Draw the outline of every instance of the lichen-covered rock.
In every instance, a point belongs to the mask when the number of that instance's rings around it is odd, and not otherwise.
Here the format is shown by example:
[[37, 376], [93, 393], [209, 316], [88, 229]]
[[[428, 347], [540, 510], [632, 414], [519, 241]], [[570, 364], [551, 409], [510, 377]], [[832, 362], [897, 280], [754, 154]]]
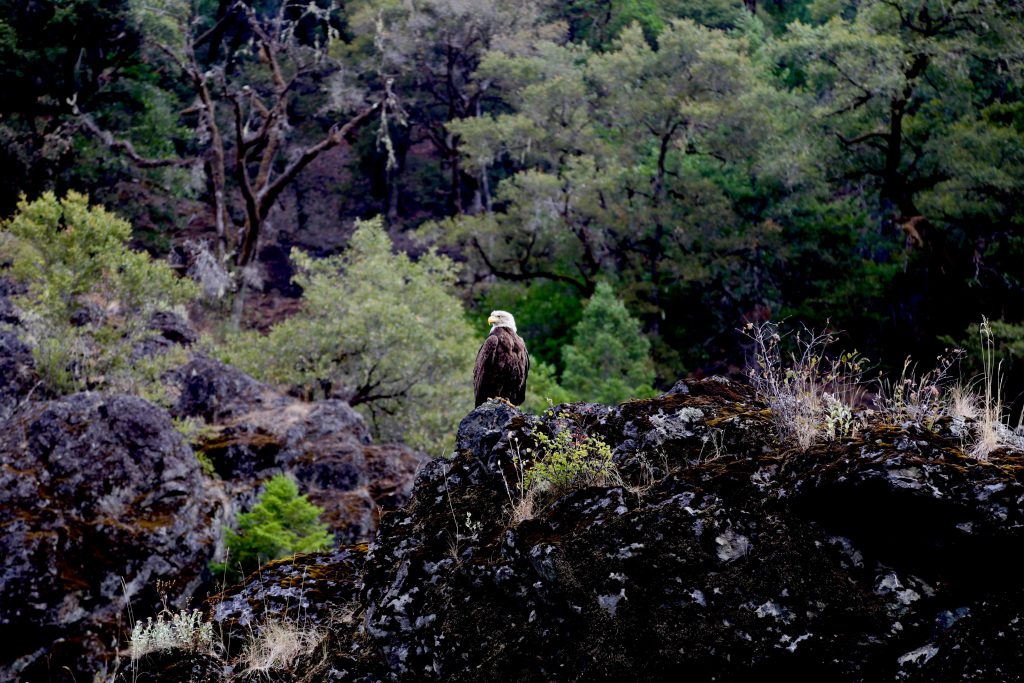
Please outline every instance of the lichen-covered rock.
[[298, 555], [292, 558], [269, 563], [240, 583], [210, 598], [210, 614], [218, 632], [224, 633], [227, 649], [238, 652], [269, 623], [286, 621], [298, 627], [320, 628], [345, 622], [352, 624], [360, 587], [360, 576], [366, 552], [365, 544], [338, 549], [329, 553]]
[[209, 428], [197, 445], [212, 464], [238, 509], [247, 509], [254, 503], [262, 482], [281, 472], [291, 472], [311, 501], [325, 509], [324, 519], [342, 544], [368, 541], [375, 531], [381, 510], [393, 508], [408, 500], [415, 471], [426, 460], [425, 456], [402, 445], [373, 446], [365, 420], [343, 400], [327, 400], [310, 403], [287, 397], [270, 398], [270, 390], [265, 388], [247, 412], [240, 411], [242, 397], [233, 399], [235, 415]]
[[9, 298], [0, 294], [0, 324], [11, 325], [17, 324], [21, 320], [13, 304]]
[[17, 408], [31, 398], [33, 390], [38, 387], [39, 383], [31, 348], [17, 338], [16, 332], [0, 329], [0, 423], [11, 417]]
[[[362, 568], [362, 589], [354, 608], [360, 627], [335, 630], [328, 660], [291, 671], [296, 680], [676, 680], [772, 680], [1019, 680], [1022, 676], [1020, 642], [1024, 594], [1017, 588], [1023, 537], [1021, 459], [1005, 452], [991, 462], [973, 461], [944, 436], [875, 426], [856, 438], [819, 444], [806, 453], [778, 448], [769, 415], [744, 387], [714, 379], [678, 385], [668, 395], [611, 408], [584, 404], [562, 405], [540, 421], [494, 401], [481, 406], [462, 422], [454, 459], [430, 461], [420, 472], [410, 504], [386, 516]], [[518, 466], [537, 456], [537, 433], [553, 435], [564, 429], [609, 443], [622, 473], [623, 484], [577, 490], [540, 504], [529, 518], [513, 517]]]
[[224, 679], [224, 668], [221, 660], [211, 653], [186, 650], [176, 648], [158, 651], [126, 663], [122, 668], [117, 679], [137, 683], [216, 683]]
[[168, 311], [156, 311], [151, 317], [147, 326], [149, 330], [155, 333], [136, 345], [132, 351], [132, 360], [136, 361], [141, 358], [157, 355], [176, 347], [187, 348], [194, 344], [198, 338], [198, 334], [193, 330], [185, 319], [175, 313]]
[[29, 681], [67, 680], [68, 671], [79, 680], [92, 680], [93, 675], [108, 669], [112, 645], [124, 633], [129, 603], [136, 618], [157, 612], [166, 597], [170, 608], [182, 608], [202, 583], [220, 524], [218, 499], [202, 476], [197, 460], [165, 412], [136, 397], [84, 393], [26, 407], [5, 424], [0, 436], [0, 550], [3, 598], [0, 602], [0, 639], [4, 644], [0, 680], [19, 679]]
[[218, 361], [198, 355], [184, 365], [171, 371], [164, 379], [176, 389], [178, 399], [172, 410], [173, 415], [180, 418], [193, 417], [202, 418], [209, 422], [218, 422], [251, 412], [256, 409], [267, 409], [289, 405], [292, 401], [243, 372]]

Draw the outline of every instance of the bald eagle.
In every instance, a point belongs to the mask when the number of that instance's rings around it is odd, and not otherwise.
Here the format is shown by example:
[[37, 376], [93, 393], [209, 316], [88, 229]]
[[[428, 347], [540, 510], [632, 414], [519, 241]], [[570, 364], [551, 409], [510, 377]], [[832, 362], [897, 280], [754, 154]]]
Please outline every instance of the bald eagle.
[[530, 364], [529, 356], [523, 339], [518, 336], [514, 319], [510, 313], [503, 311], [493, 311], [487, 321], [492, 327], [490, 333], [479, 350], [476, 361], [474, 373], [475, 405], [478, 406], [490, 398], [503, 398], [515, 405], [521, 404], [525, 399], [525, 390]]

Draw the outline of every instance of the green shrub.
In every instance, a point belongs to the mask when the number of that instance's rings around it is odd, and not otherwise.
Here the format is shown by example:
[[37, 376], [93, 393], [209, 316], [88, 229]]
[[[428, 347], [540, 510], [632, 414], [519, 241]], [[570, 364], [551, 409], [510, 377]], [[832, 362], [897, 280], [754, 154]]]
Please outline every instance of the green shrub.
[[450, 440], [452, 426], [472, 408], [472, 367], [480, 339], [466, 322], [460, 301], [454, 296], [455, 266], [448, 258], [429, 251], [414, 262], [404, 254], [392, 252], [392, 243], [379, 219], [358, 223], [347, 252], [343, 256], [315, 260], [299, 250], [291, 254], [298, 272], [294, 280], [304, 289], [302, 312], [272, 327], [267, 335], [250, 331], [231, 336], [214, 351], [218, 357], [264, 381], [297, 389], [309, 396], [322, 391], [343, 397], [370, 419], [378, 438], [402, 441], [438, 454]]
[[[589, 436], [581, 431], [572, 428], [570, 423], [552, 438], [540, 433], [536, 434], [539, 444], [536, 462], [526, 474], [524, 484], [526, 489], [545, 488], [554, 496], [568, 491], [593, 485], [599, 486], [618, 481], [617, 469], [612, 459], [611, 447], [597, 436]], [[566, 415], [562, 414], [559, 421], [567, 421]]]
[[333, 543], [333, 537], [320, 519], [323, 509], [309, 502], [305, 495], [299, 495], [297, 484], [285, 474], [278, 474], [267, 482], [263, 493], [250, 512], [239, 514], [235, 531], [227, 528], [225, 541], [228, 552], [227, 563], [211, 563], [211, 570], [231, 581], [237, 581], [267, 562], [301, 552], [314, 552], [329, 548]]
[[552, 405], [571, 402], [576, 400], [574, 396], [558, 383], [554, 366], [541, 362], [531, 355], [531, 365], [527, 385], [526, 399], [522, 409], [540, 415]]
[[158, 377], [172, 359], [151, 358], [133, 365], [130, 356], [134, 346], [157, 333], [147, 329], [152, 313], [189, 302], [196, 292], [192, 282], [178, 278], [168, 265], [129, 248], [131, 225], [99, 206], [90, 207], [87, 196], [72, 192], [59, 199], [50, 191], [31, 203], [22, 197], [14, 217], [0, 225], [0, 242], [11, 255], [10, 276], [28, 287], [27, 293], [14, 299], [21, 312], [26, 339], [33, 347], [40, 376], [52, 390], [63, 393], [95, 388], [109, 388], [159, 400]]

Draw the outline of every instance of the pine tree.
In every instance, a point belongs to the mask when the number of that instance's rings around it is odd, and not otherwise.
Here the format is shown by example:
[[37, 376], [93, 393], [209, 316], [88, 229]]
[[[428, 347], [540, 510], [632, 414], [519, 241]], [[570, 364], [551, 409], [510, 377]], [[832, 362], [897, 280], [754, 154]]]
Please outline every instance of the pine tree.
[[607, 283], [599, 283], [574, 331], [574, 343], [563, 349], [565, 368], [562, 384], [565, 389], [580, 398], [609, 404], [617, 403], [631, 398], [647, 396], [653, 393], [654, 370], [650, 355], [650, 342], [641, 332], [638, 320], [632, 317]]
[[216, 574], [225, 574], [229, 579], [236, 580], [267, 562], [296, 553], [316, 552], [330, 547], [334, 539], [320, 518], [323, 509], [310, 503], [305, 495], [299, 495], [298, 485], [286, 475], [280, 473], [267, 482], [263, 493], [250, 512], [239, 514], [235, 530], [227, 529], [225, 541], [229, 554], [227, 563], [210, 565]]

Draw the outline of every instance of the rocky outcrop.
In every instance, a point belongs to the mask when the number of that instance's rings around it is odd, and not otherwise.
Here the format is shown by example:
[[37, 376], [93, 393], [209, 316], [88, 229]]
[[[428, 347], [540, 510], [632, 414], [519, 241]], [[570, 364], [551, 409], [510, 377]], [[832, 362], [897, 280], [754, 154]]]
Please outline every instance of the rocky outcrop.
[[[218, 472], [214, 479], [203, 475], [196, 455], [173, 425], [168, 412], [135, 397], [83, 393], [48, 402], [25, 401], [24, 387], [5, 376], [19, 407], [0, 432], [0, 549], [3, 560], [0, 636], [6, 644], [0, 662], [0, 680], [64, 681], [66, 671], [79, 680], [112, 673], [122, 655], [130, 619], [155, 615], [162, 607], [174, 611], [202, 599], [215, 581], [206, 567], [211, 560], [223, 560], [222, 531], [237, 512], [251, 507], [264, 481], [278, 472], [291, 472], [311, 499], [325, 509], [324, 519], [338, 538], [350, 543], [371, 538], [382, 511], [395, 509], [407, 499], [423, 456], [401, 445], [372, 445], [364, 420], [343, 401], [305, 403], [280, 394], [226, 365], [196, 358], [173, 374], [186, 386], [177, 404], [180, 417], [198, 413], [219, 417], [220, 423], [207, 423], [198, 444]], [[338, 563], [357, 554], [344, 550], [311, 562], [303, 589], [323, 588], [303, 609], [315, 615], [335, 604], [327, 593], [340, 589]], [[221, 671], [221, 667], [196, 653], [186, 664], [175, 658], [153, 657], [163, 668], [155, 674], [133, 666], [133, 680], [190, 680], [200, 671]], [[17, 367], [31, 368], [31, 351], [11, 336]], [[246, 625], [244, 618], [224, 611], [225, 623]], [[275, 604], [272, 598], [260, 596], [262, 605]], [[263, 575], [279, 578], [269, 566]], [[202, 400], [214, 407], [203, 412]], [[319, 574], [313, 565], [328, 567]]]
[[0, 680], [61, 681], [69, 671], [80, 680], [91, 680], [115, 655], [111, 647], [122, 635], [127, 614], [153, 614], [161, 607], [163, 595], [170, 596], [170, 608], [182, 607], [196, 592], [213, 551], [219, 525], [217, 496], [202, 476], [197, 460], [165, 412], [138, 398], [84, 393], [27, 407], [6, 423], [0, 435], [0, 554], [3, 599], [0, 603], [0, 639], [4, 644]]
[[[1024, 677], [1024, 594], [1017, 585], [1024, 528], [1020, 455], [996, 453], [988, 463], [968, 459], [951, 433], [874, 425], [858, 436], [799, 452], [778, 447], [767, 411], [742, 387], [716, 379], [679, 385], [671, 394], [616, 407], [571, 404], [539, 420], [492, 401], [463, 420], [454, 459], [432, 461], [421, 471], [408, 506], [385, 516], [377, 538], [362, 563], [319, 555], [317, 572], [345, 574], [329, 613], [350, 615], [344, 620], [321, 619], [331, 629], [325, 646], [273, 680], [303, 681], [654, 680], [819, 680], [1010, 681]], [[568, 429], [576, 440], [599, 439], [611, 446], [623, 480], [540, 499], [532, 512], [516, 507], [519, 466], [539, 453], [538, 433], [550, 436]], [[277, 575], [300, 574], [310, 559], [275, 567]], [[213, 615], [238, 609], [215, 604]]]
[[290, 621], [302, 625], [317, 626], [352, 619], [353, 614], [344, 612], [357, 599], [361, 585], [360, 580], [367, 545], [354, 545], [323, 554], [302, 555], [290, 560], [272, 562], [262, 567], [258, 575], [211, 598], [213, 604], [212, 619], [218, 630], [225, 633], [228, 649], [238, 652], [244, 647], [249, 637], [270, 622]]
[[143, 358], [161, 354], [176, 348], [189, 348], [198, 340], [198, 335], [190, 326], [184, 318], [170, 311], [155, 311], [146, 326], [152, 334], [136, 345], [132, 351], [132, 360], [136, 361]]
[[[371, 538], [383, 511], [396, 509], [409, 498], [415, 473], [425, 456], [398, 444], [372, 445], [366, 421], [343, 400], [308, 403], [286, 395], [229, 366], [191, 351], [198, 337], [182, 317], [158, 312], [148, 323], [154, 334], [133, 347], [132, 361], [158, 354], [179, 365], [162, 377], [171, 412], [130, 396], [84, 393], [53, 400], [37, 374], [32, 348], [21, 339], [17, 312], [6, 295], [21, 292], [0, 277], [0, 513], [2, 569], [0, 583], [0, 681], [104, 680], [125, 673], [124, 648], [132, 621], [200, 602], [215, 585], [207, 563], [224, 560], [223, 527], [231, 525], [236, 514], [251, 507], [266, 480], [284, 471], [297, 479], [303, 492], [326, 511], [323, 518], [340, 541], [351, 544]], [[163, 665], [156, 675], [132, 666], [131, 680], [188, 680], [222, 670], [221, 664], [198, 652], [184, 658], [150, 657]], [[212, 477], [203, 474], [196, 452], [214, 466]], [[193, 436], [190, 445], [171, 420], [181, 420], [177, 427]], [[82, 323], [95, 312], [83, 306]]]
[[4, 277], [0, 277], [0, 423], [9, 418], [17, 408], [31, 398], [35, 390], [39, 389], [39, 383], [31, 348], [18, 338], [18, 328], [20, 317], [11, 297], [24, 293], [23, 287]]
[[217, 423], [243, 415], [258, 409], [267, 409], [289, 405], [292, 401], [243, 372], [213, 359], [197, 355], [184, 365], [171, 371], [165, 378], [177, 395], [177, 400], [171, 412], [176, 417], [183, 418], [190, 417], [201, 418], [208, 422]]
[[367, 541], [375, 531], [380, 514], [405, 502], [411, 493], [413, 476], [426, 457], [400, 444], [373, 446], [365, 420], [343, 400], [326, 400], [309, 403], [282, 394], [228, 365], [198, 356], [167, 376], [179, 395], [173, 411], [176, 416], [206, 419], [209, 423], [195, 446], [206, 456], [235, 503], [235, 509], [246, 509], [254, 503], [262, 482], [281, 471], [293, 474], [311, 501], [325, 509], [324, 519], [342, 544]]

